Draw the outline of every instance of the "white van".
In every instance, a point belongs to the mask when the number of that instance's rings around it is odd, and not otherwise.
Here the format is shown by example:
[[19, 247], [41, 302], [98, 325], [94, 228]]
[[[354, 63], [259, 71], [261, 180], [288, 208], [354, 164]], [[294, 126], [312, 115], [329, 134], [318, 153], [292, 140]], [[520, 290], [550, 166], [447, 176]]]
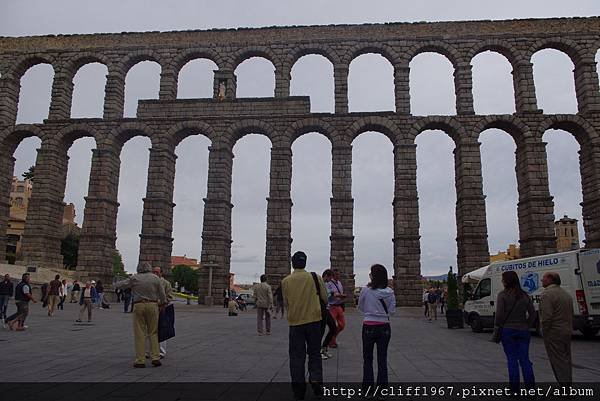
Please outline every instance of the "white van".
[[[515, 271], [519, 276], [522, 289], [528, 293], [534, 302], [534, 306], [537, 312], [540, 296], [543, 291], [541, 279], [545, 272], [557, 272], [561, 279], [561, 287], [570, 293], [573, 299], [573, 328], [580, 331], [587, 337], [594, 337], [600, 330], [600, 249], [582, 250], [572, 251], [508, 261], [496, 262], [463, 276], [462, 283], [477, 283], [477, 287], [464, 305], [464, 318], [474, 332], [480, 332], [487, 328], [493, 328], [497, 295], [503, 288], [501, 280], [501, 274], [506, 271]], [[539, 318], [534, 323], [535, 330], [540, 332]]]

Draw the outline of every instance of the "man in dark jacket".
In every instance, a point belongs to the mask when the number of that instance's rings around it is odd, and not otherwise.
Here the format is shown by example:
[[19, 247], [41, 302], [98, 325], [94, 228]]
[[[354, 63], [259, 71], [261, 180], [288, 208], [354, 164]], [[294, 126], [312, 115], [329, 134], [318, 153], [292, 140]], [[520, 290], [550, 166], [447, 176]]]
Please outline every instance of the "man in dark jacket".
[[10, 277], [7, 273], [1, 283], [0, 281], [0, 319], [5, 319], [7, 316], [7, 308], [9, 300], [13, 295], [14, 290], [12, 280], [11, 282]]
[[24, 323], [29, 311], [29, 301], [36, 302], [32, 295], [31, 285], [29, 284], [30, 276], [28, 273], [23, 273], [22, 280], [16, 287], [15, 292], [15, 299], [17, 310], [17, 312], [4, 320], [11, 330], [24, 331], [27, 327]]

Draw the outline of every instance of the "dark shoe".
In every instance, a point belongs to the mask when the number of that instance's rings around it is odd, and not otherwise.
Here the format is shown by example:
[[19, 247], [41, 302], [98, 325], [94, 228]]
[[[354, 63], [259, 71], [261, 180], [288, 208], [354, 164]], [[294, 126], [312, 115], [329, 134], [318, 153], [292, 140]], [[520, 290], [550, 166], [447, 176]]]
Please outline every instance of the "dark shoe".
[[141, 363], [134, 363], [133, 367], [136, 368], [145, 368], [146, 366], [145, 364]]
[[316, 399], [321, 399], [323, 395], [323, 388], [322, 383], [316, 382], [312, 382], [311, 385], [313, 393]]
[[83, 320], [77, 319], [76, 322], [81, 323], [82, 321]]
[[162, 365], [163, 364], [159, 361], [161, 360], [154, 360], [150, 363], [155, 367], [158, 367]]

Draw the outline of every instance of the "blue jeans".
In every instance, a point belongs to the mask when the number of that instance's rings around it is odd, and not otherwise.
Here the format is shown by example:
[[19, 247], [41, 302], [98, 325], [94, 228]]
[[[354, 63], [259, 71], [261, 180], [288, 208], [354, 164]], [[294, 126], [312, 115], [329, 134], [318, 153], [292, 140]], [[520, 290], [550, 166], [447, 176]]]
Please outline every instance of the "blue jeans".
[[530, 339], [530, 332], [527, 330], [517, 330], [503, 327], [502, 331], [501, 340], [507, 360], [510, 387], [512, 391], [519, 391], [520, 381], [519, 365], [521, 368], [524, 382], [527, 388], [534, 387], [535, 381], [532, 365], [528, 355]]
[[377, 344], [377, 385], [388, 385], [388, 379], [387, 356], [387, 351], [391, 336], [391, 328], [389, 323], [382, 325], [363, 325], [362, 330], [363, 354], [363, 384], [374, 384], [373, 359], [373, 348]]
[[7, 308], [10, 296], [11, 295], [0, 295], [0, 318], [6, 318], [7, 314]]

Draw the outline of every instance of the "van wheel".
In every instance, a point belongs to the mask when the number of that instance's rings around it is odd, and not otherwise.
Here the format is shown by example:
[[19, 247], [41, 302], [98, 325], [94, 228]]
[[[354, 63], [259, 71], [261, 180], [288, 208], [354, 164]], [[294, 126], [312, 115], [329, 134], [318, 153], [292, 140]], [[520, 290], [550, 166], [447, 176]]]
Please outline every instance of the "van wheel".
[[484, 329], [483, 324], [479, 316], [475, 315], [471, 317], [469, 322], [471, 327], [472, 331], [476, 333], [482, 333]]
[[580, 330], [586, 339], [592, 339], [597, 335], [600, 330], [600, 329], [596, 328], [589, 328], [589, 327]]

